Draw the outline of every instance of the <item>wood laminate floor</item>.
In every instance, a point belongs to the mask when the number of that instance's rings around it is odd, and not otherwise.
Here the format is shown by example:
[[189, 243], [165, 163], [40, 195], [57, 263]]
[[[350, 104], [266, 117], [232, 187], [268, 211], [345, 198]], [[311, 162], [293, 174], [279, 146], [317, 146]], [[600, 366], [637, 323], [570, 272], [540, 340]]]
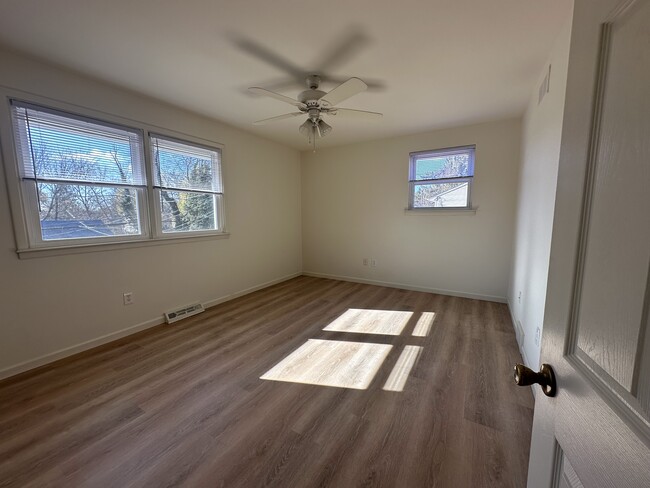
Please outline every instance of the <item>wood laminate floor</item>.
[[173, 326], [161, 326], [10, 381], [0, 384], [0, 487], [280, 487], [284, 488], [329, 487], [525, 487], [533, 409], [531, 389], [513, 386], [511, 366], [521, 360], [506, 305], [482, 301], [307, 277], [300, 277], [223, 304]]

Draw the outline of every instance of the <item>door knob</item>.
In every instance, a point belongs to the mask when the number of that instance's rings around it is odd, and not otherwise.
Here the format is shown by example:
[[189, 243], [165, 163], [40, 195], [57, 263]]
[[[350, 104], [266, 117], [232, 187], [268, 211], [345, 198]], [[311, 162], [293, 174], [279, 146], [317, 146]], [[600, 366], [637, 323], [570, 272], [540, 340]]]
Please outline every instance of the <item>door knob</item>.
[[534, 384], [538, 384], [541, 386], [543, 393], [547, 396], [551, 397], [555, 396], [557, 390], [554, 372], [551, 366], [547, 364], [542, 364], [539, 372], [535, 372], [529, 368], [521, 364], [516, 364], [514, 368], [514, 380], [517, 385], [522, 386], [526, 386]]

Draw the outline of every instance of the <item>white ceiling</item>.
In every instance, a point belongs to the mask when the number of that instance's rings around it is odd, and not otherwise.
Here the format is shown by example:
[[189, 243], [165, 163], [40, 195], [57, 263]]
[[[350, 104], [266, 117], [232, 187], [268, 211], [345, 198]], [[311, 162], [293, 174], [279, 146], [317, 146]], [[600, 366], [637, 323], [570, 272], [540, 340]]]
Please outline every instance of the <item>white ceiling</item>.
[[[292, 107], [276, 100], [251, 96], [244, 89], [249, 86], [269, 86], [288, 77], [285, 72], [237, 46], [244, 40], [283, 58], [303, 70], [319, 70], [319, 60], [355, 36], [367, 39], [327, 73], [332, 76], [351, 77], [382, 81], [384, 89], [364, 92], [340, 104], [341, 107], [384, 112], [384, 118], [377, 121], [330, 119], [335, 130], [318, 144], [322, 147], [495, 119], [521, 114], [563, 21], [569, 17], [572, 2], [565, 0], [332, 0], [316, 2], [311, 0], [55, 0], [0, 0], [0, 43], [75, 70], [135, 90], [300, 149], [308, 149], [307, 140], [297, 132], [303, 117], [280, 121], [272, 125], [252, 127], [255, 120], [294, 111]], [[280, 91], [293, 98], [303, 89], [296, 85]], [[331, 83], [321, 86], [327, 91], [335, 86]]]

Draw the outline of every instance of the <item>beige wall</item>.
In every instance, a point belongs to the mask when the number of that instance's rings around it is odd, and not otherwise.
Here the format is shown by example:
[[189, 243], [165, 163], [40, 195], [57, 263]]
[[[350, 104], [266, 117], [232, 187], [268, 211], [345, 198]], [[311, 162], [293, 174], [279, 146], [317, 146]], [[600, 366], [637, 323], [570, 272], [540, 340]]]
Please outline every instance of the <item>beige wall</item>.
[[[0, 92], [3, 98], [0, 113], [0, 124], [9, 124], [5, 87], [30, 93], [172, 130], [224, 144], [224, 171], [227, 222], [230, 238], [20, 260], [16, 253], [4, 172], [0, 170], [0, 309], [0, 378], [38, 364], [158, 322], [164, 310], [196, 301], [209, 302], [301, 272], [300, 156], [297, 151], [151, 99], [0, 50]], [[136, 302], [130, 306], [122, 306], [123, 291], [133, 291]], [[13, 164], [13, 158], [4, 158], [5, 164]]]
[[[300, 272], [503, 301], [508, 298], [515, 320], [521, 323], [525, 334], [522, 346], [531, 366], [536, 364], [540, 349], [534, 345], [535, 328], [542, 325], [547, 269], [570, 26], [565, 27], [549, 59], [553, 66], [551, 91], [539, 108], [532, 98], [523, 123], [523, 148], [521, 120], [512, 119], [302, 153], [158, 101], [0, 50], [0, 91], [4, 99], [8, 89], [24, 91], [24, 98], [43, 97], [224, 144], [224, 172], [229, 239], [195, 241], [137, 248], [19, 260], [16, 254], [4, 174], [0, 171], [0, 305], [4, 310], [0, 324], [0, 378], [159, 322], [163, 311], [195, 301], [212, 303]], [[408, 213], [408, 152], [473, 144], [477, 147], [473, 203], [478, 212], [445, 215]], [[122, 292], [133, 291], [136, 304], [123, 307]], [[0, 108], [0, 124], [8, 124], [7, 103]], [[363, 257], [377, 260], [377, 267], [363, 266]]]
[[[521, 130], [519, 118], [345, 146], [302, 153], [302, 195], [303, 269], [308, 273], [354, 279], [503, 301], [507, 293], [513, 235]], [[476, 167], [472, 200], [478, 211], [474, 214], [465, 213], [425, 215], [405, 212], [408, 199], [408, 164], [410, 151], [476, 144]], [[365, 257], [378, 260], [375, 268], [362, 266]]]
[[533, 92], [523, 122], [521, 175], [518, 186], [517, 219], [513, 260], [508, 299], [516, 326], [520, 347], [525, 360], [531, 368], [537, 370], [540, 356], [540, 340], [543, 323], [557, 178], [567, 76], [571, 23], [570, 18], [559, 35], [539, 80], [539, 85], [551, 63], [550, 90], [539, 105], [537, 86]]

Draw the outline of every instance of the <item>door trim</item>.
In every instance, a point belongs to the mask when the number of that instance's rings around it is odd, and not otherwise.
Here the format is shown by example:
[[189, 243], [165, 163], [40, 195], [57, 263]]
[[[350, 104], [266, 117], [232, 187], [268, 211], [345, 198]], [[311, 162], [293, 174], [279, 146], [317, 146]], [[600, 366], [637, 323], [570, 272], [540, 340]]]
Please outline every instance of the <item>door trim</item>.
[[[628, 391], [622, 386], [577, 346], [579, 317], [584, 271], [593, 197], [600, 144], [606, 81], [612, 37], [612, 29], [615, 22], [625, 15], [639, 0], [626, 0], [610, 13], [606, 21], [601, 24], [597, 69], [595, 75], [595, 87], [587, 156], [586, 172], [584, 180], [578, 243], [568, 323], [563, 354], [567, 361], [598, 391], [601, 396], [650, 448], [650, 419], [643, 406], [634, 395], [638, 390], [639, 372], [641, 368], [639, 362], [635, 366], [631, 391]], [[648, 311], [648, 288], [646, 288], [646, 296], [639, 335], [639, 347], [643, 347]], [[647, 283], [650, 285], [650, 269]]]

